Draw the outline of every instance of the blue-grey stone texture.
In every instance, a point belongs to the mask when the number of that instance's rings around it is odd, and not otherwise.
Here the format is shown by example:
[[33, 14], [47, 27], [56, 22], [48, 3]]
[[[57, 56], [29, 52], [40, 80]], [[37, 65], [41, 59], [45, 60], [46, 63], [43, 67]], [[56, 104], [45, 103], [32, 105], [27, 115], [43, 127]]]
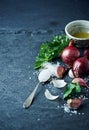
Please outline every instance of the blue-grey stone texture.
[[[34, 101], [31, 107], [27, 109], [23, 109], [23, 103], [27, 96], [31, 93], [38, 82], [37, 73], [34, 69], [34, 65], [40, 46], [43, 42], [52, 40], [54, 35], [59, 35], [61, 31], [63, 31], [67, 23], [73, 20], [80, 19], [84, 19], [89, 20], [89, 1], [87, 0], [48, 0], [0, 0], [0, 130], [89, 130], [89, 99], [87, 99], [84, 105], [79, 109], [77, 114], [71, 113], [65, 113], [63, 106], [64, 102], [60, 99], [57, 101], [50, 101], [45, 98], [44, 94], [46, 87], [50, 87], [49, 86], [41, 84]], [[89, 97], [89, 92], [87, 92], [87, 97]]]

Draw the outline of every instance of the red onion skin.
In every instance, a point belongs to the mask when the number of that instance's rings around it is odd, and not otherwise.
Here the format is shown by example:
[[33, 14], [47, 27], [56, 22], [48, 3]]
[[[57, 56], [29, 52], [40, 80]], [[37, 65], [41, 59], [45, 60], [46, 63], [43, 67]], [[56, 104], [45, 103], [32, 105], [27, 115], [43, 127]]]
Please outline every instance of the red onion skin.
[[81, 76], [85, 75], [89, 73], [89, 60], [85, 57], [81, 57], [77, 59], [73, 64], [73, 68], [72, 69], [75, 77], [83, 77]]
[[89, 60], [89, 48], [87, 49], [85, 49], [84, 52], [84, 56], [86, 56]]
[[68, 65], [70, 67], [72, 67], [74, 62], [80, 55], [80, 54], [79, 50], [75, 47], [73, 46], [74, 42], [74, 40], [71, 40], [68, 47], [66, 47], [63, 51], [61, 55], [62, 61]]

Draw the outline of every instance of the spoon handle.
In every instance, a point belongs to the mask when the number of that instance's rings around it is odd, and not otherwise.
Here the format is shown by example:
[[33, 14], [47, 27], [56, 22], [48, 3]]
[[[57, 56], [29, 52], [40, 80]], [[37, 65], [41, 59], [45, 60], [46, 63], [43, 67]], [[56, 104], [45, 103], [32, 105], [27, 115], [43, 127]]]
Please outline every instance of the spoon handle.
[[23, 104], [23, 108], [27, 108], [30, 107], [31, 104], [34, 98], [36, 92], [40, 84], [40, 81], [36, 86], [33, 91], [27, 98]]

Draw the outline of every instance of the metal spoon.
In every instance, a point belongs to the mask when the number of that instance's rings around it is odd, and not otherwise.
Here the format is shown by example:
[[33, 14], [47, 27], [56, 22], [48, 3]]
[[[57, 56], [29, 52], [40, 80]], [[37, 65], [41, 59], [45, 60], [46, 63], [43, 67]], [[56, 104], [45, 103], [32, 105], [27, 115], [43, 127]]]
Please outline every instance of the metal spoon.
[[35, 95], [38, 88], [41, 82], [39, 82], [36, 86], [32, 92], [28, 97], [23, 104], [23, 108], [27, 108], [31, 106], [29, 105], [31, 105]]
[[36, 86], [32, 93], [30, 94], [23, 104], [23, 108], [27, 108], [31, 105], [34, 98], [36, 92], [41, 82], [42, 83], [43, 83], [49, 80], [51, 75], [49, 71], [48, 70], [47, 68], [46, 70], [42, 70], [39, 75], [38, 77], [39, 81], [39, 82]]

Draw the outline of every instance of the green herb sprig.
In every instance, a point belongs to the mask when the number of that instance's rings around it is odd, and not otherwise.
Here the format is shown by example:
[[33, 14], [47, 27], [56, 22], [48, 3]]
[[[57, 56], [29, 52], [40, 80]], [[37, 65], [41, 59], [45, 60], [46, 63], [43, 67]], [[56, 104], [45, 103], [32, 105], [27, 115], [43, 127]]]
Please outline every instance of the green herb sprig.
[[67, 35], [60, 35], [58, 36], [54, 36], [53, 40], [49, 42], [42, 43], [42, 45], [41, 45], [39, 53], [36, 59], [36, 61], [34, 67], [36, 69], [40, 68], [41, 67], [42, 67], [43, 62], [46, 62], [51, 61], [59, 56], [64, 48], [68, 46], [69, 42], [69, 39], [65, 36]]
[[64, 91], [64, 96], [63, 94], [64, 99], [66, 99], [74, 93], [78, 93], [81, 92], [81, 88], [79, 84], [80, 83], [74, 83], [76, 84], [72, 83], [69, 83]]

